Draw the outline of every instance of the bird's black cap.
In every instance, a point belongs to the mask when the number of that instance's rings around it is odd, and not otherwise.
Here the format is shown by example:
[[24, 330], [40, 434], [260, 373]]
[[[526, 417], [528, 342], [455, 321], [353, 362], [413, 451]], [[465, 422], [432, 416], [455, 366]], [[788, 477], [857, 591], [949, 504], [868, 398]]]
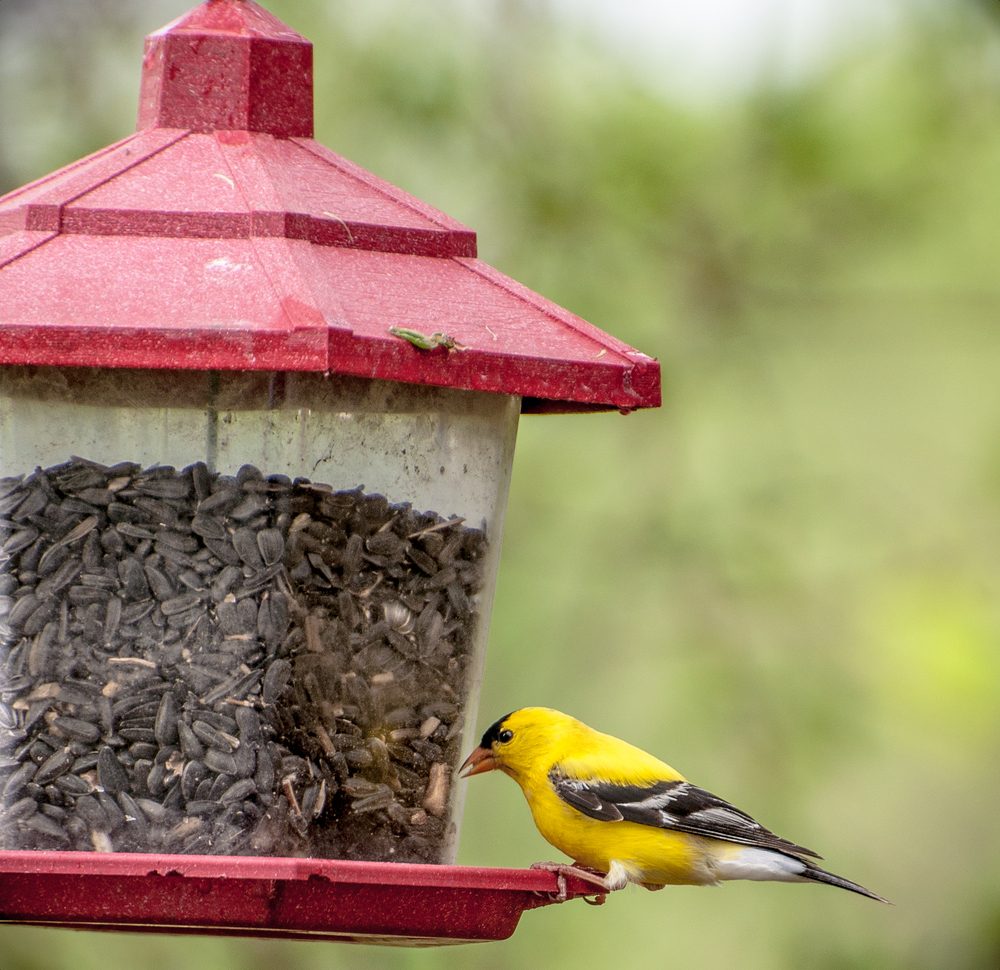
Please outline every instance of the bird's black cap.
[[482, 748], [489, 749], [494, 742], [498, 741], [498, 736], [503, 724], [514, 712], [509, 712], [491, 725], [484, 733], [480, 743]]

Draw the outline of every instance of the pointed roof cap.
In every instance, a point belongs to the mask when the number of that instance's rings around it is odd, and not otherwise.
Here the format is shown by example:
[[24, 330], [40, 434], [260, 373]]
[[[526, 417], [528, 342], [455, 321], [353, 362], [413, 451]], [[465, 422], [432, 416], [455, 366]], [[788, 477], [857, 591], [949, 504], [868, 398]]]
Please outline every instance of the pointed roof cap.
[[235, 129], [264, 132], [280, 137], [313, 137], [312, 44], [251, 0], [209, 0], [147, 38], [140, 96], [139, 127], [177, 127], [200, 131]]

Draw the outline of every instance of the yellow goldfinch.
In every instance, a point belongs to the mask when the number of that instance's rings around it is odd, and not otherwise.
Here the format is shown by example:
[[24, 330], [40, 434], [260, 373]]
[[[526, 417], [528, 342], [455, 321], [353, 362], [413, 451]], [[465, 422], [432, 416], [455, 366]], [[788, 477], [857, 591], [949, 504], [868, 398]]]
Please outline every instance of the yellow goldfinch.
[[552, 709], [534, 707], [517, 710], [493, 723], [461, 768], [467, 777], [499, 768], [520, 785], [542, 837], [574, 860], [574, 866], [541, 864], [562, 874], [574, 874], [609, 892], [632, 882], [657, 890], [668, 884], [712, 884], [737, 879], [827, 883], [887, 903], [882, 897], [851, 881], [823, 870], [807, 857], [820, 858], [817, 853], [779, 837], [724, 800], [692, 784], [669, 765], [618, 738], [595, 731], [576, 719]]

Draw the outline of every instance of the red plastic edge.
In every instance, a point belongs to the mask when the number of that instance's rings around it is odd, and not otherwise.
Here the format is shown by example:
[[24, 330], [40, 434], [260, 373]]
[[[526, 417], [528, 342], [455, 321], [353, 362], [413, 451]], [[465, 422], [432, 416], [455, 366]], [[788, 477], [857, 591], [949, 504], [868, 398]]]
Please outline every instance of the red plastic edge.
[[[505, 939], [514, 932], [522, 912], [556, 902], [557, 886], [553, 873], [531, 870], [278, 858], [0, 851], [0, 922], [96, 929], [261, 936], [280, 938], [432, 944]], [[568, 898], [593, 894], [593, 887], [577, 879], [568, 879]]]

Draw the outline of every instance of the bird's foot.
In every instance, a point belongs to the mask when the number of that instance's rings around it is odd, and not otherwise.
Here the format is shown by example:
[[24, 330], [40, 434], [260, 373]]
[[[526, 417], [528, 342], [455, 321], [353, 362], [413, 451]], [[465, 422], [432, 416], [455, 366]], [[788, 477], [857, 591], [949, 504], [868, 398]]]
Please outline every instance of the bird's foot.
[[592, 897], [584, 895], [585, 902], [592, 905], [602, 905], [605, 901], [609, 888], [603, 875], [596, 871], [580, 866], [554, 862], [537, 862], [530, 865], [531, 869], [553, 872], [556, 876], [558, 891], [554, 899], [559, 902], [565, 902], [568, 898], [568, 892], [566, 880], [566, 876], [573, 876], [598, 887], [601, 891]]

